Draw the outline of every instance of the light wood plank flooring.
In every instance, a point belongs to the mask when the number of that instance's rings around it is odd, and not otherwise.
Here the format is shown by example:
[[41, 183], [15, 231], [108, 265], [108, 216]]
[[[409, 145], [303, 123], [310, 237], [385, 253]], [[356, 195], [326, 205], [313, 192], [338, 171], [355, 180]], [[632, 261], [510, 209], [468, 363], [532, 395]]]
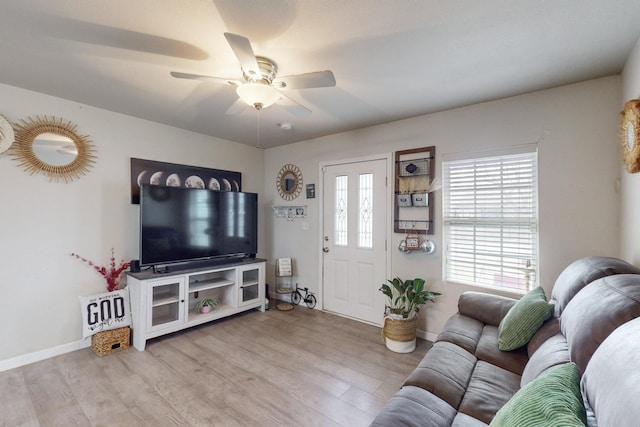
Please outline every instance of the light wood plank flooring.
[[264, 313], [254, 311], [149, 341], [143, 353], [132, 348], [100, 358], [87, 348], [0, 374], [0, 426], [333, 426], [367, 426], [418, 363], [432, 344], [419, 339], [416, 351], [410, 354], [396, 354], [387, 350], [381, 342], [379, 328], [316, 310], [299, 307], [289, 312], [270, 310]]

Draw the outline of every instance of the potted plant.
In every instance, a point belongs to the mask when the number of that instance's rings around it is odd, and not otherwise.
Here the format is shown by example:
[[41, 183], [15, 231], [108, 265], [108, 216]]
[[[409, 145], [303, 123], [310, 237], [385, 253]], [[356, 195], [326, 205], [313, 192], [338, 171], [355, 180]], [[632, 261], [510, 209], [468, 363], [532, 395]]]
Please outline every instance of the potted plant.
[[442, 295], [440, 293], [431, 291], [425, 289], [425, 280], [420, 278], [405, 281], [397, 277], [380, 287], [380, 291], [388, 298], [388, 303], [385, 307], [385, 316], [382, 334], [387, 348], [393, 351], [403, 353], [411, 352], [415, 349], [416, 341], [416, 316], [422, 305], [429, 301], [433, 302], [436, 296]]
[[207, 313], [217, 308], [218, 302], [216, 299], [208, 298], [204, 298], [196, 303], [194, 307], [194, 309], [198, 312], [203, 313]]

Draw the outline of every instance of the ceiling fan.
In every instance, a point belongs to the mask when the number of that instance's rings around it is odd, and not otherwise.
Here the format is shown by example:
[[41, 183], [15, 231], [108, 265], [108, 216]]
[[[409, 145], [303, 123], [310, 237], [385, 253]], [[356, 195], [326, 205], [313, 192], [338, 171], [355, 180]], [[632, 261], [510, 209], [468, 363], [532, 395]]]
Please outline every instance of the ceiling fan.
[[311, 113], [309, 109], [282, 93], [281, 89], [302, 89], [328, 87], [335, 86], [336, 82], [333, 73], [329, 70], [293, 75], [277, 78], [277, 64], [269, 58], [255, 55], [249, 40], [243, 36], [226, 32], [224, 35], [232, 49], [240, 64], [244, 80], [237, 80], [211, 76], [186, 73], [171, 71], [171, 75], [176, 78], [189, 79], [228, 84], [235, 86], [239, 99], [227, 110], [226, 114], [237, 114], [244, 108], [245, 103], [259, 110], [276, 103], [297, 117], [304, 117]]

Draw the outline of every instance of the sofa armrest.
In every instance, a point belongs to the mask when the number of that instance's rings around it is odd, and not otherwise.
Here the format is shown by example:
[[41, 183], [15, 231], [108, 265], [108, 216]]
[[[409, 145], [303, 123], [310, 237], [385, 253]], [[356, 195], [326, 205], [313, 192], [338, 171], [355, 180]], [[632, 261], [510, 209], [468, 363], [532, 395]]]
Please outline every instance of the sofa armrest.
[[462, 294], [459, 298], [458, 305], [458, 310], [460, 314], [467, 316], [487, 324], [498, 326], [502, 319], [510, 309], [518, 300], [510, 298], [481, 292], [467, 291]]

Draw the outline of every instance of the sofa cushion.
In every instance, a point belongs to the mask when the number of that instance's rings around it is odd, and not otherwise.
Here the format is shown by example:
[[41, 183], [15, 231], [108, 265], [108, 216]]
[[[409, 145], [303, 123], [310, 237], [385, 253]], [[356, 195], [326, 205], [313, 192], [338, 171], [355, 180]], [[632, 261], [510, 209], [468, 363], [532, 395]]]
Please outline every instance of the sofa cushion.
[[640, 387], [640, 318], [628, 322], [616, 329], [599, 347], [593, 355], [585, 371], [581, 381], [581, 387], [588, 418], [588, 423], [591, 427], [596, 425], [603, 426], [635, 426], [639, 424], [640, 416], [640, 406], [638, 402], [638, 391]]
[[602, 341], [621, 324], [640, 316], [640, 275], [630, 274], [621, 274], [606, 277], [599, 279], [584, 287], [567, 305], [560, 318], [561, 329], [568, 341], [571, 360], [577, 364], [581, 373], [583, 373], [591, 357]]
[[418, 427], [450, 427], [457, 412], [457, 411], [445, 402], [427, 391], [417, 387], [409, 386], [405, 386], [394, 395], [379, 414], [370, 425], [370, 427], [384, 427], [395, 426]]
[[494, 426], [533, 427], [546, 426], [551, 427], [555, 426], [559, 427], [584, 426], [586, 422], [586, 416], [580, 391], [580, 378], [577, 366], [573, 363], [567, 363], [553, 368], [519, 390], [498, 412], [489, 425]]
[[460, 403], [459, 411], [488, 424], [496, 413], [518, 390], [520, 386], [520, 376], [486, 362], [478, 361], [474, 370], [472, 376], [461, 404]]
[[527, 346], [527, 351], [530, 358], [543, 343], [550, 338], [561, 332], [559, 321], [559, 318], [552, 316], [550, 319], [543, 323], [543, 324], [530, 340]]
[[572, 298], [584, 287], [595, 280], [608, 276], [618, 274], [640, 274], [640, 270], [632, 265], [622, 260], [609, 257], [594, 256], [583, 258], [575, 261], [568, 266], [558, 277], [554, 285], [550, 298], [550, 302], [555, 305], [555, 315], [559, 316]]
[[521, 386], [522, 387], [529, 383], [546, 371], [558, 365], [570, 362], [569, 347], [566, 339], [560, 332], [554, 336], [546, 340], [531, 357], [525, 367], [522, 373]]
[[457, 409], [463, 397], [476, 363], [476, 357], [472, 354], [454, 344], [446, 342], [439, 342], [434, 344], [417, 367], [406, 380], [404, 384], [419, 387], [433, 393], [453, 407]]
[[499, 324], [498, 333], [498, 339], [499, 349], [503, 351], [509, 351], [523, 346], [528, 343], [531, 338], [540, 327], [552, 314], [553, 306], [547, 302], [543, 287], [537, 287], [526, 294], [512, 307]]
[[448, 319], [442, 331], [437, 337], [435, 342], [446, 341], [458, 345], [470, 353], [475, 353], [479, 341], [482, 334], [484, 323], [470, 317], [458, 313]]
[[514, 373], [519, 375], [522, 374], [524, 368], [528, 360], [526, 348], [522, 347], [516, 350], [508, 352], [500, 351], [498, 347], [498, 327], [490, 325], [485, 325], [483, 331], [476, 349], [475, 356], [480, 360], [485, 361]]
[[458, 312], [463, 315], [478, 320], [484, 324], [488, 324], [498, 326], [501, 321], [511, 308], [516, 304], [517, 300], [510, 298], [479, 292], [467, 291], [460, 296], [458, 302]]
[[451, 427], [486, 427], [489, 425], [481, 421], [466, 414], [458, 413], [454, 419], [453, 423], [452, 423]]

